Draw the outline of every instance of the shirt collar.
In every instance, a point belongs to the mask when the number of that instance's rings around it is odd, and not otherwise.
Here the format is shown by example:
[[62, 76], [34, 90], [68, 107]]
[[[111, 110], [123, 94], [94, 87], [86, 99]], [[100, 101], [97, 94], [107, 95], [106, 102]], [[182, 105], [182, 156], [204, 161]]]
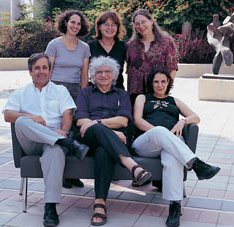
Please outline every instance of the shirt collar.
[[[45, 86], [41, 89], [44, 90], [49, 91], [51, 89], [52, 83], [53, 82], [49, 81], [46, 86]], [[39, 89], [37, 88], [36, 88], [34, 83], [33, 82], [32, 80], [31, 85], [34, 90], [35, 91]]]
[[[141, 39], [139, 41], [141, 45], [145, 45], [144, 44]], [[157, 41], [155, 39], [150, 42], [151, 43], [155, 43]]]
[[[114, 91], [119, 93], [119, 90], [116, 86], [112, 85], [111, 84], [111, 88], [109, 92], [114, 92]], [[92, 89], [93, 91], [97, 90], [100, 91], [96, 84], [94, 85], [93, 85]]]

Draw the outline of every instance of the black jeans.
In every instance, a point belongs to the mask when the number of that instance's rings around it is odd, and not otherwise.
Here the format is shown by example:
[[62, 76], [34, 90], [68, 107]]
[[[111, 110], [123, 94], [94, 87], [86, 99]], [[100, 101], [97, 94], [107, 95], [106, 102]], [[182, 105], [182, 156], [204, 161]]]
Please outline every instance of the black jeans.
[[119, 157], [120, 154], [127, 157], [131, 157], [127, 148], [122, 142], [119, 138], [111, 129], [101, 124], [98, 123], [88, 128], [84, 136], [80, 141], [90, 147], [90, 154], [92, 154], [94, 158], [95, 164], [94, 168], [95, 174], [95, 198], [102, 198], [106, 200], [108, 193], [113, 174], [113, 169], [115, 162], [121, 164]]

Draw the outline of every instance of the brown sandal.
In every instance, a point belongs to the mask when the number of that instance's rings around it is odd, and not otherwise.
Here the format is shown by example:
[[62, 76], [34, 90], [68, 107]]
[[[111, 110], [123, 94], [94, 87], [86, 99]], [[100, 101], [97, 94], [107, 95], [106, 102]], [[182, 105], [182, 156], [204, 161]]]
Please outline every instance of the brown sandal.
[[[104, 225], [107, 221], [106, 210], [106, 206], [104, 204], [96, 203], [95, 205], [94, 203], [93, 209], [95, 210], [96, 208], [100, 208], [104, 209], [105, 213], [106, 214], [98, 213], [98, 212], [93, 214], [91, 221], [91, 225], [95, 226], [99, 226]], [[103, 220], [100, 222], [94, 222], [93, 219], [95, 218], [100, 218]]]
[[143, 186], [141, 185], [148, 183], [146, 182], [150, 183], [150, 178], [151, 180], [152, 175], [151, 173], [143, 169], [143, 170], [138, 173], [137, 177], [136, 178], [134, 174], [136, 169], [139, 168], [143, 168], [139, 165], [134, 165], [136, 166], [133, 166], [132, 170], [132, 174], [133, 178], [134, 186]]

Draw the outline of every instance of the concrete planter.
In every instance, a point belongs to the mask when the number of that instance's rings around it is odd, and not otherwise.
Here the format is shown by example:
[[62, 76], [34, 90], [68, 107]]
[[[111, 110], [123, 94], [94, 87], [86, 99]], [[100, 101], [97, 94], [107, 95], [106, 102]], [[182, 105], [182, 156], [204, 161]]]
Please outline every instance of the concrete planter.
[[[198, 78], [204, 74], [205, 73], [212, 73], [212, 64], [179, 64], [178, 67], [177, 77], [188, 78]], [[28, 58], [0, 58], [0, 70], [3, 71], [23, 70], [27, 70], [27, 62]], [[234, 63], [233, 65], [229, 67], [225, 65], [222, 66], [220, 72], [222, 74], [234, 74]]]
[[230, 102], [234, 102], [234, 74], [220, 74], [217, 76], [212, 75], [214, 74], [205, 73], [204, 75], [199, 78], [198, 94], [199, 100], [213, 101]]
[[27, 62], [28, 58], [0, 58], [0, 71], [6, 71], [23, 70], [27, 70]]

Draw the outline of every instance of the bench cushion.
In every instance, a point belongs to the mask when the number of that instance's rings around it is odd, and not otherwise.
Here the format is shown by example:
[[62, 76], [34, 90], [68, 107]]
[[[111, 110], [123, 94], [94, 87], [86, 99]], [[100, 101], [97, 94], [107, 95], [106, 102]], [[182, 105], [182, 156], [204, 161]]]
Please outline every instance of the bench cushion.
[[[67, 156], [66, 159], [65, 169], [64, 174], [66, 178], [75, 178], [94, 179], [94, 161], [93, 157], [87, 157], [81, 161], [76, 158], [77, 157], [71, 156]], [[39, 156], [25, 156], [21, 158], [21, 177], [38, 178], [42, 178], [43, 176], [39, 160]], [[161, 180], [162, 174], [162, 166], [159, 158], [144, 158], [136, 156], [133, 156], [134, 160], [152, 173], [154, 180]], [[126, 168], [119, 164], [115, 164], [114, 174], [113, 179], [116, 180], [131, 180], [132, 178], [131, 174]]]

